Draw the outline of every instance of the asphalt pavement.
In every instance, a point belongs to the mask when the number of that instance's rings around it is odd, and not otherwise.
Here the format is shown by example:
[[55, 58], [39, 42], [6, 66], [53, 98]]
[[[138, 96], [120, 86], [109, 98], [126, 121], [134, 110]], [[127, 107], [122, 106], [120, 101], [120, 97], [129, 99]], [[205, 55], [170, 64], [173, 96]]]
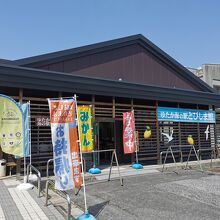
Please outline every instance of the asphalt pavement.
[[[108, 182], [86, 186], [89, 211], [100, 220], [134, 220], [138, 219], [145, 220], [156, 220], [160, 219], [169, 220], [175, 219], [192, 220], [199, 220], [203, 219], [208, 220], [220, 219], [220, 176], [191, 170], [182, 170], [177, 174], [173, 172], [157, 173], [124, 177], [124, 186], [120, 186], [119, 180], [115, 180]], [[72, 194], [73, 200], [83, 208], [83, 200], [82, 194], [76, 197]]]

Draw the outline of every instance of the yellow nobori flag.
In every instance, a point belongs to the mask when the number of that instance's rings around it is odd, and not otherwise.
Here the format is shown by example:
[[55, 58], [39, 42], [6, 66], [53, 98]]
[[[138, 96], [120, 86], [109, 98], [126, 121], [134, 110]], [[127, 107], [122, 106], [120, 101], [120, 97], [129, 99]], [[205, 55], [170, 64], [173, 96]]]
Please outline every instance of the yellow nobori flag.
[[82, 152], [88, 152], [93, 150], [94, 148], [93, 138], [92, 125], [92, 110], [91, 106], [78, 106], [78, 113], [77, 117], [78, 119], [78, 123], [80, 135], [80, 142], [82, 150]]

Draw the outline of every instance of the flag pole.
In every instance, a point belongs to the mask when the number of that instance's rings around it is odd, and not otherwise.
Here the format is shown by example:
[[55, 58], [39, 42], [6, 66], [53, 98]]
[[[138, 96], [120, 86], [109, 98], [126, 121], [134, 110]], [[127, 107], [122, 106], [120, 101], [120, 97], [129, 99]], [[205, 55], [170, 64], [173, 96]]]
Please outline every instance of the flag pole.
[[90, 105], [91, 109], [91, 115], [90, 115], [92, 123], [90, 124], [92, 124], [92, 128], [91, 129], [93, 132], [92, 131], [93, 135], [93, 140], [92, 138], [93, 142], [93, 167], [89, 169], [88, 173], [89, 171], [89, 173], [94, 175], [96, 174], [100, 174], [101, 172], [101, 171], [97, 166], [96, 168], [97, 163], [96, 165], [97, 160], [96, 157], [97, 159], [96, 155], [97, 155], [94, 151], [94, 150], [96, 146], [97, 139], [96, 134], [97, 131], [96, 126], [93, 119], [92, 114], [92, 105]]
[[[33, 165], [32, 164], [32, 144], [31, 137], [32, 139], [31, 128], [31, 114], [30, 101], [28, 101], [28, 111], [29, 127], [29, 152], [30, 156], [29, 154], [30, 161], [30, 165]], [[37, 180], [37, 176], [36, 174], [32, 174], [32, 167], [30, 166], [30, 169], [29, 180], [35, 181]]]
[[[31, 113], [30, 106], [30, 100], [28, 103], [28, 111], [29, 125], [29, 146], [30, 160], [30, 165], [32, 165], [32, 147], [31, 144], [32, 146], [31, 139], [31, 115], [30, 117]], [[30, 168], [30, 174], [32, 174], [32, 168]]]
[[95, 220], [95, 217], [90, 214], [89, 215], [87, 204], [86, 192], [85, 181], [84, 169], [82, 153], [82, 148], [80, 140], [81, 140], [79, 125], [78, 120], [78, 115], [77, 98], [75, 93], [74, 97], [76, 105], [76, 115], [78, 131], [79, 143], [80, 152], [81, 166], [82, 172], [83, 186], [84, 202], [85, 209], [85, 213], [78, 218], [76, 219], [81, 220], [85, 219], [90, 220]]
[[25, 135], [25, 130], [24, 126], [25, 122], [24, 117], [24, 113], [22, 110], [22, 116], [23, 126], [22, 124], [23, 130], [23, 148], [24, 162], [24, 184], [28, 183], [27, 182], [27, 178], [26, 167], [26, 155], [25, 152], [26, 154], [25, 150], [25, 146], [24, 142], [25, 144], [24, 140], [25, 136], [24, 133]]
[[[35, 187], [31, 184], [27, 182], [26, 164], [26, 159], [25, 144], [23, 144], [23, 148], [24, 164], [24, 181], [23, 183], [18, 185], [17, 188], [20, 190], [29, 190], [34, 188]], [[30, 119], [29, 116], [29, 104], [27, 103], [25, 104], [22, 105], [27, 107], [25, 107], [25, 108], [27, 112], [27, 115], [24, 115], [24, 110], [22, 110], [22, 120], [23, 126], [22, 124], [23, 130], [23, 143], [24, 143], [26, 135], [25, 134], [25, 120], [24, 116], [27, 117], [26, 121], [28, 118], [28, 124]], [[30, 130], [28, 130], [28, 135], [30, 135]], [[28, 129], [30, 129], [29, 127]]]
[[87, 204], [86, 196], [85, 181], [84, 172], [84, 168], [82, 154], [82, 149], [80, 139], [81, 139], [79, 126], [78, 125], [78, 109], [76, 95], [74, 95], [74, 97], [76, 104], [76, 115], [77, 121], [78, 133], [79, 139], [80, 155], [81, 162], [82, 174], [83, 182], [83, 186], [84, 200], [85, 212], [88, 211]]
[[134, 114], [134, 110], [132, 110], [133, 117], [134, 121], [134, 127], [135, 127], [134, 131], [135, 145], [136, 161], [136, 164], [138, 164], [138, 160], [137, 147], [136, 133], [135, 119]]
[[134, 110], [132, 110], [132, 112], [134, 123], [134, 129], [135, 127], [134, 132], [135, 143], [135, 147], [136, 151], [135, 149], [136, 155], [136, 164], [135, 162], [132, 166], [132, 168], [137, 169], [143, 169], [143, 165], [138, 162], [138, 158], [137, 147], [136, 132], [135, 121]]
[[24, 151], [24, 183], [28, 182], [27, 181], [26, 167], [26, 156]]

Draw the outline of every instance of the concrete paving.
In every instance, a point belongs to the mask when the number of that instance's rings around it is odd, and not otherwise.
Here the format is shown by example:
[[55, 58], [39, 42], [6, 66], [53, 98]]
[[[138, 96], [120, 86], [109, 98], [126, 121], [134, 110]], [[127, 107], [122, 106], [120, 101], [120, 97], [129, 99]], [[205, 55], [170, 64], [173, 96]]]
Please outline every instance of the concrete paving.
[[[103, 220], [131, 220], [142, 219], [140, 220], [177, 219], [189, 220], [204, 219], [208, 220], [220, 219], [220, 175], [212, 175], [196, 171], [189, 171], [181, 170], [178, 175], [172, 172], [167, 172], [163, 174], [159, 173], [148, 174], [129, 177], [124, 178], [124, 187], [121, 186], [118, 180], [87, 186], [87, 198], [90, 212], [98, 219]], [[77, 197], [73, 196], [72, 197], [76, 203], [83, 207], [83, 202], [82, 195]]]
[[[179, 168], [178, 173], [171, 172], [174, 168], [174, 164], [166, 164], [166, 169], [164, 173], [159, 172], [161, 165], [145, 166], [143, 170], [133, 170], [129, 165], [120, 167], [120, 171], [124, 181], [124, 186], [120, 185], [119, 177], [117, 168], [113, 166], [112, 175], [112, 181], [106, 182], [108, 178], [109, 168], [103, 168], [101, 174], [95, 177], [86, 173], [86, 183], [91, 185], [86, 186], [89, 211], [98, 219], [103, 220], [134, 220], [139, 219], [143, 220], [170, 219], [191, 219], [220, 219], [220, 175], [216, 174], [204, 173], [198, 171], [199, 167], [197, 162], [190, 162], [190, 167], [198, 170], [182, 170], [183, 164], [177, 164]], [[44, 220], [49, 219], [65, 219], [67, 212], [67, 201], [49, 189], [50, 196], [49, 205], [45, 208], [45, 196], [38, 197], [37, 189], [26, 191], [19, 191], [16, 187], [20, 182], [16, 181], [14, 177], [0, 180], [0, 220], [6, 219], [13, 220], [31, 219], [35, 220], [40, 219]], [[74, 195], [73, 190], [69, 190], [69, 194], [75, 204], [72, 204], [72, 219], [82, 214], [82, 210], [84, 210], [84, 202], [81, 190], [78, 196]], [[203, 166], [209, 167], [209, 161], [202, 161]], [[215, 165], [220, 166], [219, 160]]]
[[0, 220], [37, 220], [63, 220], [65, 219], [57, 210], [52, 204], [47, 207], [44, 206], [45, 202], [45, 197], [38, 198], [38, 194], [36, 189], [27, 191], [21, 191], [17, 189], [17, 185], [21, 183], [20, 181], [16, 181], [15, 177], [0, 179]]

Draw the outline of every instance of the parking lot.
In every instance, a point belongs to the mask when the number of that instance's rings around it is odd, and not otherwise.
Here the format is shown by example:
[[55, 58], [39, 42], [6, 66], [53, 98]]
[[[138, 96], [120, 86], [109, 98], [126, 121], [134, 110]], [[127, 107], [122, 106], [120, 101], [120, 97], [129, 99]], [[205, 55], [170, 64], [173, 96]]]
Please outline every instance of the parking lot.
[[[203, 173], [196, 171], [188, 171], [182, 170], [178, 175], [172, 172], [147, 174], [129, 177], [124, 178], [124, 187], [121, 186], [118, 180], [87, 186], [87, 198], [90, 212], [98, 219], [103, 220], [118, 220], [153, 219], [191, 219], [220, 219], [220, 176], [211, 174]], [[82, 196], [72, 196], [75, 201], [83, 208], [83, 203]]]

